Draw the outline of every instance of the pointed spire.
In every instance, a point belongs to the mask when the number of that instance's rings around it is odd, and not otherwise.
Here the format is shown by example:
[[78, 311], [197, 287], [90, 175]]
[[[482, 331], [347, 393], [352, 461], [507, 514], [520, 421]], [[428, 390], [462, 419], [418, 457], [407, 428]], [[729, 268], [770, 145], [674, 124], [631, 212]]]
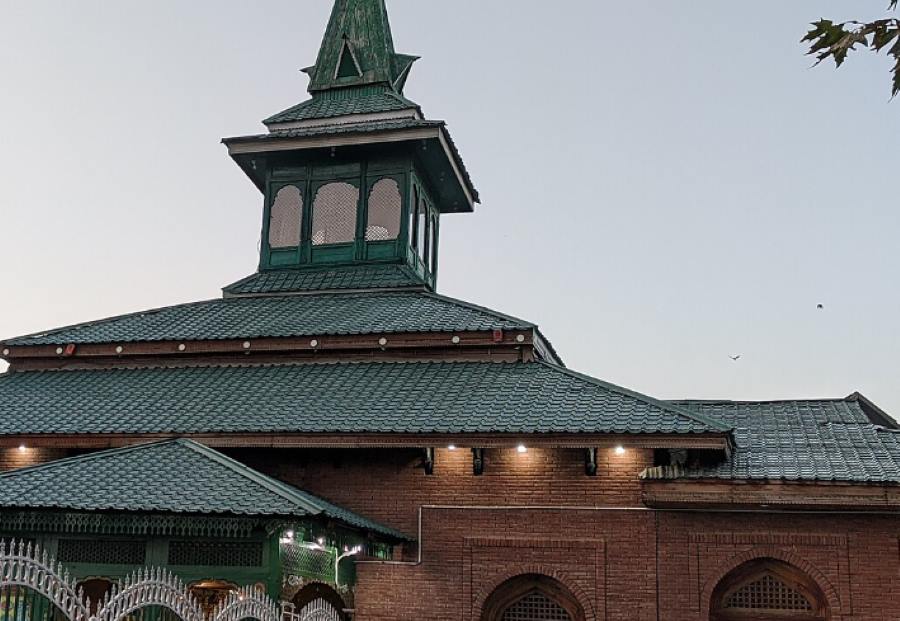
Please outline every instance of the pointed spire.
[[411, 66], [419, 57], [396, 53], [386, 7], [385, 0], [335, 0], [330, 20], [315, 65], [305, 70], [311, 77], [309, 89], [310, 93], [342, 87], [384, 84], [401, 93]]

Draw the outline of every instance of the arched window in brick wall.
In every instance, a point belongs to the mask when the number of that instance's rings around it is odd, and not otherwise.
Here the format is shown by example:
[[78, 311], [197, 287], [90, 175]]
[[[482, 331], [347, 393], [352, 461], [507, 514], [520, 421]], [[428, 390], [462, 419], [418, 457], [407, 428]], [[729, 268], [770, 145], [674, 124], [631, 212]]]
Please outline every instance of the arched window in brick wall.
[[772, 559], [759, 559], [741, 565], [723, 578], [713, 593], [710, 610], [710, 621], [828, 621], [827, 602], [822, 591], [814, 581], [802, 571], [784, 562]]
[[544, 575], [530, 574], [516, 577], [504, 583], [493, 592], [485, 603], [482, 613], [482, 621], [584, 621], [585, 617], [583, 610], [574, 596], [558, 581]]

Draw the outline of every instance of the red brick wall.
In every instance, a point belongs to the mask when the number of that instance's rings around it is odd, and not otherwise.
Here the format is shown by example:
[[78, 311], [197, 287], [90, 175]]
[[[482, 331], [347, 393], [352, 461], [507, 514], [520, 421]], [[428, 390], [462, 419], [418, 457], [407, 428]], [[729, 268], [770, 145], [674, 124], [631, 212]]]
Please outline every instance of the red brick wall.
[[713, 514], [661, 513], [659, 533], [660, 567], [660, 606], [665, 618], [706, 621], [711, 591], [721, 578], [741, 564], [754, 558], [768, 557], [784, 561], [806, 572], [824, 592], [829, 603], [831, 619], [845, 621], [895, 621], [900, 619], [900, 605], [896, 595], [900, 586], [900, 516], [857, 516], [845, 514], [771, 514], [725, 513]]
[[513, 449], [485, 449], [485, 473], [479, 477], [472, 476], [472, 451], [460, 448], [455, 451], [437, 449], [435, 473], [428, 477], [420, 466], [424, 452], [400, 449], [358, 450], [230, 450], [225, 452], [246, 464], [329, 500], [412, 535], [416, 535], [418, 508], [424, 505], [483, 505], [640, 506], [639, 473], [653, 462], [652, 451], [630, 449], [623, 455], [617, 455], [611, 450], [598, 451], [599, 468], [597, 477], [585, 476], [583, 451], [574, 449], [529, 449], [525, 455]]
[[435, 475], [428, 477], [419, 466], [421, 455], [411, 451], [232, 451], [233, 455], [248, 464], [410, 534], [416, 534], [419, 510], [422, 506], [422, 564], [360, 563], [356, 597], [357, 621], [384, 621], [401, 619], [478, 620], [481, 606], [493, 590], [507, 578], [526, 573], [541, 573], [557, 578], [578, 598], [591, 621], [707, 621], [710, 592], [719, 579], [746, 560], [763, 557], [778, 558], [807, 571], [830, 597], [831, 621], [900, 621], [900, 608], [893, 595], [900, 591], [900, 516], [659, 512], [640, 509], [638, 474], [652, 457], [649, 452], [630, 450], [623, 456], [601, 451], [599, 477], [586, 477], [581, 450], [487, 451], [484, 477], [472, 476], [470, 450], [438, 451]]
[[[554, 577], [568, 588], [586, 611], [588, 621], [707, 621], [709, 598], [718, 580], [745, 561], [755, 558], [777, 558], [806, 571], [828, 596], [831, 621], [900, 621], [900, 516], [791, 513], [782, 514], [658, 512], [641, 508], [638, 474], [652, 459], [650, 451], [630, 450], [622, 456], [601, 450], [598, 477], [585, 476], [582, 451], [530, 449], [524, 456], [513, 449], [487, 451], [484, 477], [473, 477], [470, 450], [438, 450], [435, 475], [427, 477], [420, 466], [421, 452], [383, 449], [354, 451], [236, 450], [229, 452], [244, 463], [416, 536], [422, 512], [422, 563], [415, 563], [417, 550], [410, 550], [405, 564], [359, 563], [356, 621], [437, 620], [478, 620], [480, 609], [494, 588], [512, 576], [536, 572]], [[7, 468], [60, 457], [63, 451], [0, 451], [0, 466]]]
[[0, 449], [0, 472], [3, 472], [35, 465], [63, 458], [67, 455], [66, 449], [44, 448], [26, 448], [23, 451], [18, 448]]

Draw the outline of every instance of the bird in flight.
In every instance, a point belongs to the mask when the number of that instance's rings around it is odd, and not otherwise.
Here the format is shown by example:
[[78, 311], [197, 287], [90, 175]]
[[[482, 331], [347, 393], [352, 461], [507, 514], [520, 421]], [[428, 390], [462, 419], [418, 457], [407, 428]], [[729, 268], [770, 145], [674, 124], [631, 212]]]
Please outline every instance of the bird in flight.
[[824, 308], [824, 304], [821, 304], [821, 303], [817, 305], [817, 309], [819, 310], [823, 310]]
[[739, 354], [737, 355], [735, 355], [729, 356], [732, 361], [736, 362], [743, 357]]

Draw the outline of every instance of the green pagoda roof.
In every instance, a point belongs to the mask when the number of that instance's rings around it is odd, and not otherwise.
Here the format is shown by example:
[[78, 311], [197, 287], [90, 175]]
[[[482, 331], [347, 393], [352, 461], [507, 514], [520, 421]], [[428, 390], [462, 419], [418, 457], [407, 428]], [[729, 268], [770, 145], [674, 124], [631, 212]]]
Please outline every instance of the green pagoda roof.
[[0, 376], [0, 435], [75, 434], [196, 434], [213, 433], [324, 434], [455, 434], [478, 433], [527, 434], [727, 434], [728, 427], [705, 416], [546, 363], [438, 362], [393, 363], [362, 363], [197, 367], [15, 372]]
[[[400, 93], [411, 66], [418, 57], [396, 53], [388, 16], [384, 0], [336, 0], [320, 49], [315, 65], [305, 70], [310, 76], [310, 92], [341, 88], [351, 85], [387, 84]], [[350, 75], [340, 76], [345, 66]]]
[[270, 126], [294, 122], [361, 114], [386, 113], [409, 110], [420, 116], [418, 105], [403, 96], [403, 89], [412, 66], [419, 57], [396, 53], [387, 12], [384, 0], [336, 0], [315, 65], [304, 70], [310, 77], [309, 91], [313, 99], [292, 107], [265, 120], [265, 124]]
[[258, 272], [223, 288], [225, 295], [243, 295], [374, 289], [427, 289], [426, 282], [409, 267], [404, 265], [388, 264], [390, 265], [365, 265], [312, 269], [286, 269]]
[[272, 125], [317, 119], [329, 119], [340, 116], [392, 112], [407, 110], [420, 112], [419, 106], [391, 88], [381, 87], [370, 87], [361, 89], [345, 89], [329, 96], [321, 95], [291, 107], [266, 119], [263, 124]]
[[176, 513], [270, 517], [325, 517], [351, 526], [399, 539], [407, 538], [398, 532], [254, 470], [218, 452], [192, 441], [180, 439], [100, 452], [61, 460], [0, 475], [0, 507], [104, 511]]
[[156, 309], [95, 321], [4, 341], [4, 346], [16, 346], [242, 339], [404, 333], [447, 332], [535, 329], [534, 324], [484, 308], [432, 293], [419, 291], [362, 292], [225, 298]]
[[659, 468], [648, 471], [647, 479], [712, 479], [812, 481], [878, 483], [900, 483], [900, 429], [895, 421], [873, 409], [870, 403], [858, 394], [845, 399], [754, 402], [712, 401], [679, 401], [672, 404], [734, 428], [735, 445], [731, 459], [716, 465], [697, 468]]

